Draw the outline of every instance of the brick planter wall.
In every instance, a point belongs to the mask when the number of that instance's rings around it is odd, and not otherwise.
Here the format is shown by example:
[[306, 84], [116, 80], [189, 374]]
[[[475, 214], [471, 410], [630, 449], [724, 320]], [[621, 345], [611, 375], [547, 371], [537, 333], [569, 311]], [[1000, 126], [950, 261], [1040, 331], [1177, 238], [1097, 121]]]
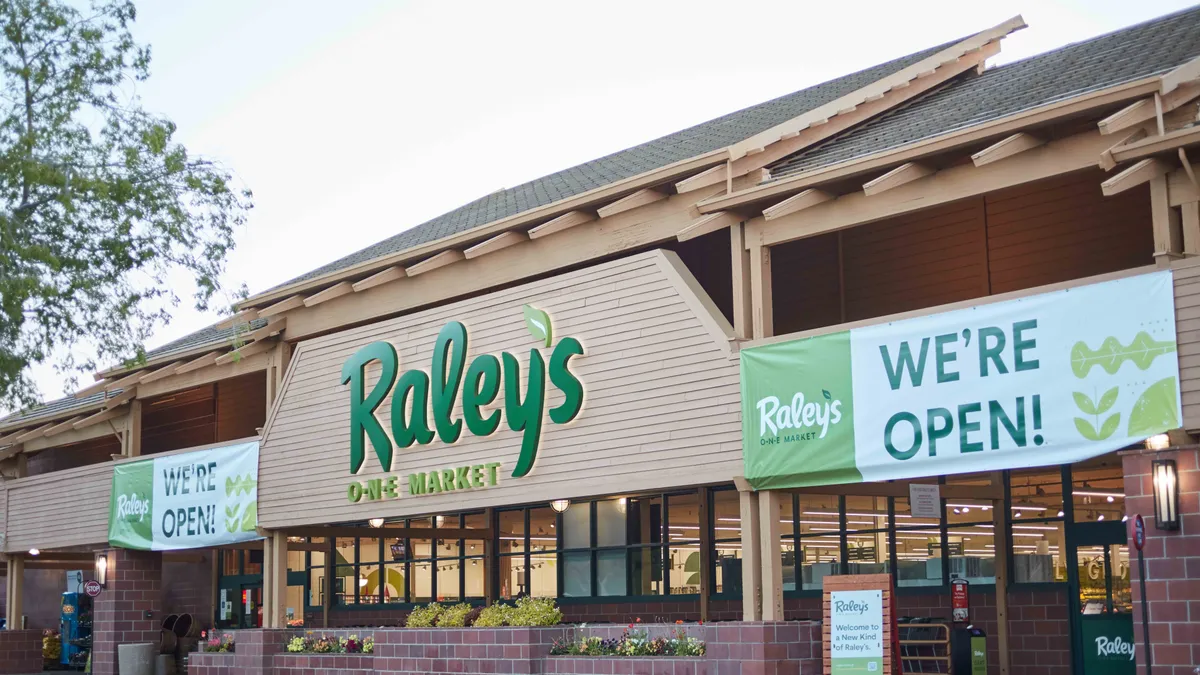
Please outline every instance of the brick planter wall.
[[142, 643], [157, 643], [160, 638], [161, 615], [157, 619], [146, 617], [146, 612], [151, 612], [151, 617], [161, 612], [162, 555], [158, 552], [111, 549], [107, 551], [109, 567], [106, 589], [94, 601], [92, 672], [96, 675], [117, 675], [117, 646], [121, 644]]
[[718, 675], [718, 670], [715, 662], [700, 658], [650, 657], [591, 657], [553, 656], [544, 661], [544, 673], [549, 674], [580, 675]]
[[376, 673], [419, 673], [423, 675], [434, 675], [446, 673], [508, 673], [530, 675], [540, 672], [541, 663], [548, 655], [552, 641], [570, 636], [570, 627], [547, 628], [386, 629], [375, 631]]
[[273, 661], [273, 675], [316, 675], [320, 673], [337, 673], [341, 675], [374, 675], [375, 657], [371, 655], [355, 654], [293, 654], [286, 653], [275, 655]]
[[40, 672], [43, 666], [42, 651], [42, 630], [0, 630], [0, 674], [24, 674]]

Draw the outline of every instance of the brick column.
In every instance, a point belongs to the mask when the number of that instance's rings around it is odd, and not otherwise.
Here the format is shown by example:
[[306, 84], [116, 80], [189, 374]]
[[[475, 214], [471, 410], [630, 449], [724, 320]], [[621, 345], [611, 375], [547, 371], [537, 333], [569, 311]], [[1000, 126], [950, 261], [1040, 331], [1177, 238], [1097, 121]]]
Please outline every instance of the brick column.
[[[92, 671], [95, 675], [117, 675], [117, 645], [148, 642], [156, 643], [160, 640], [162, 559], [162, 553], [121, 549], [106, 550], [109, 562], [106, 587], [94, 603]], [[152, 618], [146, 618], [146, 611], [152, 612]]]
[[[1146, 525], [1145, 559], [1153, 668], [1156, 674], [1191, 674], [1195, 666], [1200, 665], [1200, 465], [1200, 449], [1193, 447], [1158, 452], [1134, 450], [1123, 455], [1131, 566], [1130, 575], [1134, 605], [1134, 629], [1138, 674], [1145, 673], [1145, 657], [1142, 627], [1142, 601], [1138, 563], [1132, 536], [1134, 514], [1142, 514]], [[1176, 531], [1159, 530], [1155, 527], [1151, 460], [1160, 459], [1175, 459], [1179, 473], [1180, 529]]]

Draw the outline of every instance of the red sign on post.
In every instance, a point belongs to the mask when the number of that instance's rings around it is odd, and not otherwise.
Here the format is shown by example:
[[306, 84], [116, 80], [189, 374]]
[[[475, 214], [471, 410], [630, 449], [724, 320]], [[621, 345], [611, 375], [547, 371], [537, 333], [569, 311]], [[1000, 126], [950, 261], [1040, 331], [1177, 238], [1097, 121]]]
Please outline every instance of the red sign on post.
[[956, 622], [969, 622], [969, 585], [967, 579], [956, 578], [951, 581], [952, 615], [952, 620]]
[[1143, 550], [1145, 542], [1145, 527], [1143, 518], [1141, 514], [1136, 514], [1134, 522], [1134, 542], [1136, 550], [1140, 552]]
[[88, 580], [83, 585], [83, 589], [86, 595], [93, 598], [97, 597], [101, 594], [102, 588], [101, 584], [95, 580]]

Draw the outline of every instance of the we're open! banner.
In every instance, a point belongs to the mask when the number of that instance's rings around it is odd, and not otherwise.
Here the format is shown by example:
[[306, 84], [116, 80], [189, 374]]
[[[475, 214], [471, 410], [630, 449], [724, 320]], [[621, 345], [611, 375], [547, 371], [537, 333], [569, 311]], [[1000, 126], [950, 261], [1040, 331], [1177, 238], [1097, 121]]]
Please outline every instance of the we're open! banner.
[[820, 336], [745, 349], [740, 354], [745, 476], [757, 490], [898, 479], [1069, 463], [1104, 454], [1180, 426], [1182, 419], [1171, 272], [1164, 271]]
[[257, 491], [259, 442], [255, 441], [119, 464], [114, 467], [109, 520], [109, 543], [115, 546], [145, 550], [173, 550], [215, 546], [257, 539]]

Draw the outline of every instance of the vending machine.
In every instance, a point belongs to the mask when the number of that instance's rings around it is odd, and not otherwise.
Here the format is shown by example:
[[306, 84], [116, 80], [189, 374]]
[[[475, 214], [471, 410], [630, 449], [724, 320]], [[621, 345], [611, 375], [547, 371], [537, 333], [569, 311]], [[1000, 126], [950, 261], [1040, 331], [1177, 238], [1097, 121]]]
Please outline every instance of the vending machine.
[[92, 641], [92, 598], [83, 593], [67, 592], [62, 594], [60, 622], [61, 650], [60, 663], [65, 666], [82, 668], [90, 654]]

